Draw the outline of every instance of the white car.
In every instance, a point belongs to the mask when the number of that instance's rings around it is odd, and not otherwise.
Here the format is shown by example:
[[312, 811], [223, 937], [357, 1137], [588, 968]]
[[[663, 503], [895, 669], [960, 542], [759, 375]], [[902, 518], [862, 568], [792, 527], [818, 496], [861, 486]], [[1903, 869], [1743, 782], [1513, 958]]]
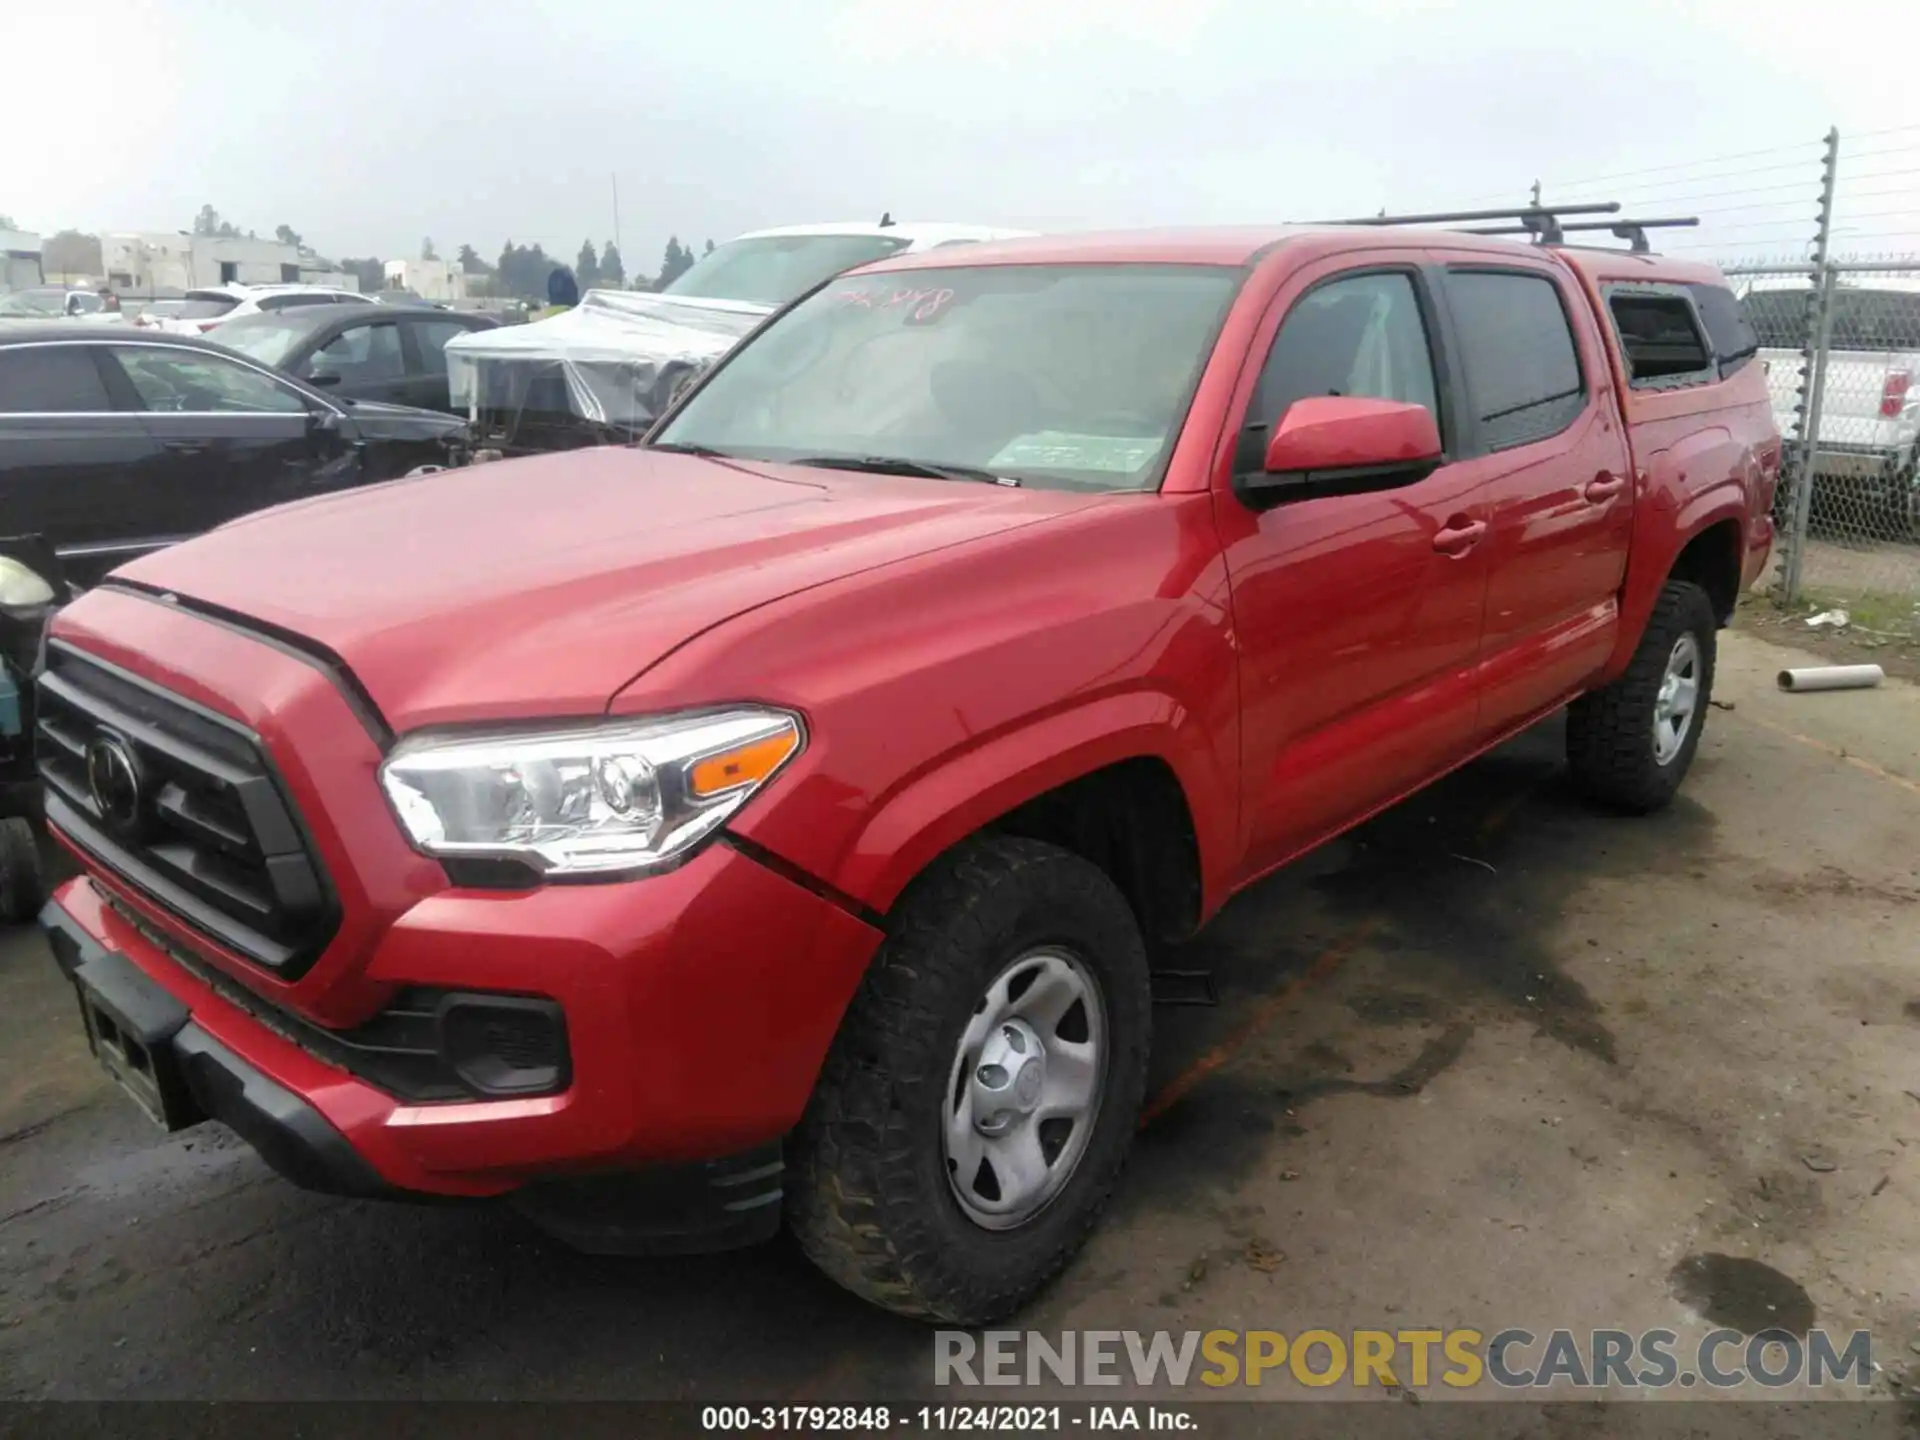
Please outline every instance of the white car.
[[470, 412], [483, 448], [513, 454], [627, 440], [644, 431], [683, 386], [730, 349], [772, 311], [843, 271], [899, 253], [1025, 236], [1033, 232], [964, 224], [895, 223], [885, 216], [880, 223], [852, 222], [791, 226], [746, 233], [708, 252], [660, 292], [592, 289], [574, 307], [545, 320], [456, 336], [446, 347], [453, 408]]
[[323, 286], [287, 283], [250, 285], [236, 284], [188, 290], [174, 316], [144, 317], [137, 323], [175, 333], [200, 334], [213, 331], [226, 322], [244, 316], [315, 304], [338, 303], [366, 304], [368, 297], [358, 292]]

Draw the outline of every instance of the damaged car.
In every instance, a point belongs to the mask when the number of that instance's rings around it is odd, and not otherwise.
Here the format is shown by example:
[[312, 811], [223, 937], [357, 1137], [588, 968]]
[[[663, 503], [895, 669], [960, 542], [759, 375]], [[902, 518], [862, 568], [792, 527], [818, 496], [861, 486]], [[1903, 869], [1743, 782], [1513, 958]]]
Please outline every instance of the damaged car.
[[681, 388], [734, 346], [771, 313], [837, 273], [895, 255], [1028, 233], [973, 225], [896, 223], [888, 214], [878, 222], [804, 225], [750, 232], [712, 250], [659, 292], [590, 289], [577, 306], [541, 322], [456, 337], [445, 348], [452, 404], [473, 420], [475, 447], [509, 456], [633, 441], [645, 432]]

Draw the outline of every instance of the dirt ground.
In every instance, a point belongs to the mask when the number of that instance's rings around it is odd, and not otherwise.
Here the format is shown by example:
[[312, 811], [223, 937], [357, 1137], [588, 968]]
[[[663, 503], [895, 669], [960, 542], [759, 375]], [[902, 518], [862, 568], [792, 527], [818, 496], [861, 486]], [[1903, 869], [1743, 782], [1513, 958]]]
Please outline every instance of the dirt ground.
[[[1671, 812], [1646, 820], [1596, 814], [1566, 791], [1558, 721], [1544, 725], [1237, 900], [1180, 963], [1213, 974], [1218, 1005], [1159, 1007], [1154, 1103], [1117, 1202], [1080, 1260], [1019, 1324], [1030, 1329], [1556, 1328], [1871, 1328], [1883, 1399], [1920, 1363], [1920, 1265], [1914, 1242], [1920, 1166], [1920, 689], [1789, 697], [1772, 684], [1793, 653], [1740, 631], [1724, 636], [1718, 697], [1692, 778]], [[104, 1082], [86, 1053], [70, 996], [33, 931], [0, 936], [0, 1398], [623, 1397], [791, 1401], [927, 1394], [933, 1351], [927, 1331], [867, 1309], [816, 1276], [785, 1241], [741, 1254], [658, 1262], [593, 1260], [566, 1252], [498, 1209], [423, 1209], [317, 1198], [291, 1189], [216, 1127], [163, 1138]]]

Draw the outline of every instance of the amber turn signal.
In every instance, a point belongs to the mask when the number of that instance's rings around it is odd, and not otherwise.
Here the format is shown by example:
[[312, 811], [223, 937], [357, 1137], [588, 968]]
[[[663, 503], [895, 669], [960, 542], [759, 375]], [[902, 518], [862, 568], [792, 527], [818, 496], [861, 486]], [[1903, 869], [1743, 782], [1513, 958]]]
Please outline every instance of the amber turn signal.
[[778, 733], [699, 760], [692, 767], [688, 782], [690, 792], [695, 798], [708, 799], [764, 780], [795, 752], [799, 743], [798, 730], [790, 726]]

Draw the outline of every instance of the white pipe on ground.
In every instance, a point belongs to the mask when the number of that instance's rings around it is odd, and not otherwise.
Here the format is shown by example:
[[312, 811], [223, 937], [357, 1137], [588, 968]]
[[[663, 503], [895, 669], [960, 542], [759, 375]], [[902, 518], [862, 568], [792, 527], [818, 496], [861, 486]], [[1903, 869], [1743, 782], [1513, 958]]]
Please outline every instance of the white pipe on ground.
[[1779, 689], [1792, 692], [1813, 692], [1877, 687], [1885, 677], [1882, 667], [1876, 664], [1812, 667], [1781, 670], [1778, 675]]

